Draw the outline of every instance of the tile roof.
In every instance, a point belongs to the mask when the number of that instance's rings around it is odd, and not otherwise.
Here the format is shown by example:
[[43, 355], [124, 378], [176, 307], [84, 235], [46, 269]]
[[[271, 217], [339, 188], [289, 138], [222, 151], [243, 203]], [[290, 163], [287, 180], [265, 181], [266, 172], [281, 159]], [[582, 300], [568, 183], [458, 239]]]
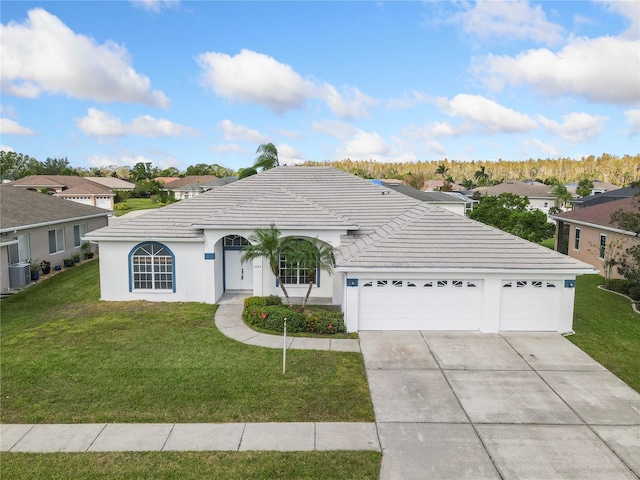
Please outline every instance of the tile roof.
[[595, 205], [608, 202], [622, 198], [630, 198], [640, 193], [640, 188], [636, 187], [627, 187], [579, 198], [571, 202], [579, 205], [583, 208], [589, 206]]
[[111, 189], [124, 190], [131, 190], [135, 188], [135, 184], [119, 178], [111, 177], [83, 177], [86, 179], [104, 186]]
[[[425, 181], [424, 186], [424, 190], [429, 191], [435, 191], [441, 189], [443, 186], [445, 181], [440, 179], [433, 179]], [[451, 187], [453, 191], [460, 191], [465, 189], [464, 187], [455, 183], [451, 183]]]
[[10, 185], [19, 187], [64, 189], [63, 192], [72, 189], [82, 188], [83, 194], [102, 195], [111, 193], [111, 189], [104, 185], [92, 181], [84, 177], [65, 175], [33, 175], [10, 182]]
[[576, 221], [609, 228], [619, 228], [618, 222], [611, 222], [611, 214], [620, 209], [631, 212], [638, 212], [640, 204], [640, 197], [630, 197], [628, 198], [616, 199], [606, 202], [589, 206], [575, 210], [569, 211], [554, 215], [554, 217], [567, 222]]
[[472, 192], [479, 192], [484, 195], [495, 196], [499, 195], [502, 193], [510, 193], [525, 197], [526, 196], [532, 198], [554, 198], [552, 191], [553, 187], [542, 184], [533, 184], [533, 185], [518, 181], [510, 181], [487, 187], [479, 187], [472, 190]]
[[278, 167], [145, 214], [132, 220], [91, 232], [87, 236], [96, 239], [199, 239], [204, 235], [198, 227], [222, 225], [265, 226], [272, 222], [281, 227], [310, 226], [333, 226], [349, 232], [342, 237], [342, 245], [336, 253], [337, 266], [345, 268], [438, 268], [529, 269], [553, 271], [592, 271], [591, 267], [571, 258], [463, 217], [330, 167]]
[[395, 191], [424, 202], [437, 204], [438, 203], [465, 203], [469, 200], [466, 201], [459, 197], [449, 195], [446, 193], [438, 191], [421, 191], [403, 184], [391, 183], [385, 181], [381, 181], [382, 185]]
[[164, 183], [163, 188], [168, 189], [183, 187], [189, 185], [201, 184], [216, 180], [219, 178], [212, 175], [201, 175], [199, 176], [187, 176], [168, 182]]
[[49, 222], [64, 221], [70, 219], [94, 216], [109, 215], [111, 211], [66, 200], [20, 188], [15, 188], [8, 184], [1, 184], [0, 189], [0, 230], [14, 229], [26, 226]]

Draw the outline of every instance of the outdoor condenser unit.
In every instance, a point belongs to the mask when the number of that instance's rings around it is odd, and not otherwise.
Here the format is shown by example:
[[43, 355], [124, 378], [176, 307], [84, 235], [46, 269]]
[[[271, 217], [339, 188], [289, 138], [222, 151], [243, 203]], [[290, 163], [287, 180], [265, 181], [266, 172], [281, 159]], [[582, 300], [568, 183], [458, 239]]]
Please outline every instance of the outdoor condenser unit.
[[30, 283], [31, 278], [30, 273], [30, 264], [27, 262], [21, 262], [9, 266], [9, 272], [10, 288], [18, 288], [23, 287]]

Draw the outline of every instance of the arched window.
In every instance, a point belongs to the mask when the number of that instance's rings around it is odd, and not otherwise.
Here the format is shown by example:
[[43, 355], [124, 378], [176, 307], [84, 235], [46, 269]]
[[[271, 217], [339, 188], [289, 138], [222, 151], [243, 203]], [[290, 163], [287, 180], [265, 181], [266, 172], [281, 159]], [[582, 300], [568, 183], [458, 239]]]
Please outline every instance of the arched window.
[[165, 245], [154, 242], [148, 242], [136, 246], [130, 253], [130, 291], [159, 290], [170, 290], [175, 292], [174, 269], [174, 255]]

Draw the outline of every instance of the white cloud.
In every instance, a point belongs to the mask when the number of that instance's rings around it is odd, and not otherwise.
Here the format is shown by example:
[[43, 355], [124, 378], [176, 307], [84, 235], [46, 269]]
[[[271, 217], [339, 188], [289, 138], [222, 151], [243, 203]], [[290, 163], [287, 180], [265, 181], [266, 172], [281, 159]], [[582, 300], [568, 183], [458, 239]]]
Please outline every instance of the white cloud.
[[593, 39], [572, 37], [567, 44], [557, 53], [544, 49], [529, 50], [514, 57], [490, 55], [476, 62], [474, 69], [489, 88], [500, 90], [506, 85], [528, 85], [549, 96], [572, 95], [582, 96], [592, 101], [619, 104], [640, 104], [640, 42], [610, 37], [602, 37]]
[[609, 118], [602, 116], [595, 116], [585, 113], [580, 113], [574, 112], [563, 116], [562, 124], [540, 115], [538, 117], [540, 123], [550, 132], [560, 136], [564, 139], [573, 142], [587, 142], [593, 140], [598, 137], [604, 128], [604, 123]]
[[640, 109], [631, 109], [624, 112], [626, 119], [626, 123], [628, 124], [629, 128], [627, 132], [630, 136], [636, 135], [640, 135]]
[[387, 109], [392, 110], [407, 110], [412, 108], [422, 103], [429, 101], [429, 97], [421, 92], [413, 90], [408, 95], [407, 93], [403, 94], [401, 98], [393, 98], [388, 100], [386, 105]]
[[444, 98], [438, 98], [436, 104], [441, 110], [451, 116], [456, 117], [460, 117], [478, 126], [484, 131], [488, 133], [512, 133], [528, 131], [537, 128], [537, 123], [529, 116], [512, 110], [482, 96], [465, 94], [458, 94], [451, 100]]
[[548, 21], [541, 5], [531, 6], [528, 1], [517, 0], [515, 1], [477, 1], [473, 7], [459, 14], [457, 18], [461, 21], [464, 31], [472, 34], [482, 39], [486, 39], [492, 36], [505, 37], [509, 39], [530, 40], [549, 45], [559, 44], [562, 40], [564, 29], [559, 25]]
[[12, 147], [5, 145], [0, 144], [0, 151], [11, 152], [15, 152], [15, 149]]
[[92, 154], [87, 159], [87, 163], [93, 167], [99, 167], [122, 166], [131, 167], [138, 163], [150, 163], [154, 166], [163, 169], [170, 167], [184, 167], [184, 164], [173, 156], [169, 155], [159, 159], [153, 160], [143, 155], [122, 154], [120, 155], [104, 155]]
[[28, 11], [28, 19], [22, 24], [11, 22], [0, 27], [2, 49], [0, 78], [3, 92], [19, 97], [36, 98], [42, 93], [63, 94], [76, 98], [107, 102], [139, 103], [166, 108], [170, 102], [162, 91], [151, 90], [149, 78], [136, 72], [131, 65], [130, 55], [125, 48], [111, 41], [98, 45], [94, 39], [75, 33], [55, 16], [39, 8]]
[[343, 143], [335, 149], [334, 158], [341, 159], [345, 158], [360, 159], [368, 159], [380, 161], [394, 161], [388, 156], [392, 153], [390, 147], [380, 134], [373, 132], [367, 132], [351, 125], [346, 123], [335, 121], [315, 122], [312, 127], [315, 131], [323, 132], [339, 140]]
[[534, 138], [527, 141], [527, 144], [538, 150], [542, 152], [546, 155], [551, 157], [555, 157], [560, 156], [560, 151], [553, 145], [549, 143], [544, 142], [536, 138]]
[[362, 117], [368, 115], [367, 108], [375, 102], [354, 87], [345, 87], [342, 94], [333, 86], [327, 83], [321, 85], [300, 75], [290, 66], [279, 62], [272, 57], [243, 48], [239, 54], [232, 56], [223, 53], [209, 52], [201, 54], [196, 59], [202, 70], [202, 80], [204, 85], [211, 88], [218, 96], [242, 102], [262, 105], [280, 115], [289, 110], [302, 109], [308, 100], [316, 98], [325, 102], [335, 115], [342, 118]]
[[453, 136], [464, 134], [470, 130], [472, 126], [468, 124], [464, 124], [460, 126], [455, 127], [447, 122], [430, 121], [423, 126], [417, 126], [413, 125], [403, 130], [403, 135], [408, 138], [414, 140], [423, 140]]
[[225, 119], [217, 125], [217, 128], [223, 132], [224, 139], [228, 141], [239, 140], [258, 144], [267, 143], [270, 138], [266, 135], [262, 134], [258, 131], [235, 123], [227, 119]]
[[19, 125], [16, 121], [5, 118], [0, 118], [0, 133], [6, 135], [10, 134], [15, 135], [34, 135], [35, 133], [32, 129]]
[[157, 13], [165, 9], [173, 9], [177, 8], [180, 4], [180, 0], [131, 0], [131, 3], [136, 7], [152, 12]]
[[607, 10], [616, 13], [625, 17], [630, 21], [630, 26], [622, 35], [623, 38], [634, 39], [640, 38], [640, 8], [636, 0], [628, 0], [624, 1], [618, 0], [597, 0], [598, 2], [603, 4]]
[[245, 154], [249, 155], [253, 153], [250, 149], [242, 147], [236, 144], [227, 144], [223, 145], [212, 145], [209, 147], [212, 151], [220, 153], [238, 153]]
[[278, 151], [278, 156], [280, 165], [298, 165], [303, 163], [307, 160], [302, 153], [292, 146], [287, 144], [278, 144], [276, 147]]
[[86, 117], [76, 120], [76, 124], [85, 134], [95, 136], [115, 136], [134, 135], [146, 137], [177, 136], [198, 134], [196, 130], [192, 128], [183, 126], [165, 119], [157, 119], [147, 115], [134, 118], [128, 124], [122, 122], [122, 120], [107, 113], [93, 108], [90, 108]]

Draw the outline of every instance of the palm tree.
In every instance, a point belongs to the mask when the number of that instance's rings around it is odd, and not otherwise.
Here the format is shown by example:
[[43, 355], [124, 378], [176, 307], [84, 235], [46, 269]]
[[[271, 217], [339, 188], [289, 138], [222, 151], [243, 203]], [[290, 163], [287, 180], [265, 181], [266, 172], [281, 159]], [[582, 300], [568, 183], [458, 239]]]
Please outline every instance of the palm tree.
[[488, 183], [489, 178], [489, 174], [486, 171], [486, 170], [485, 166], [480, 166], [479, 170], [475, 171], [474, 178], [479, 182], [477, 183], [483, 185], [487, 183]]
[[270, 169], [279, 166], [278, 153], [276, 147], [271, 143], [266, 144], [261, 144], [258, 148], [256, 152], [257, 156], [255, 161], [253, 167], [262, 169], [262, 171]]
[[556, 199], [556, 206], [564, 208], [567, 202], [574, 198], [564, 185], [557, 185], [553, 188], [552, 193]]
[[308, 287], [307, 292], [302, 302], [301, 311], [304, 311], [314, 283], [316, 283], [317, 270], [325, 271], [329, 273], [333, 271], [334, 264], [333, 249], [332, 247], [315, 239], [316, 240], [298, 240], [288, 243], [287, 258], [290, 263], [297, 266], [298, 268], [307, 270], [308, 274]]
[[444, 177], [446, 173], [447, 173], [449, 169], [444, 165], [446, 164], [439, 164], [435, 172], [435, 174], [440, 175]]
[[243, 247], [241, 255], [242, 262], [247, 262], [259, 258], [265, 258], [268, 262], [271, 270], [277, 279], [289, 306], [291, 306], [291, 301], [287, 291], [280, 275], [280, 255], [282, 251], [287, 249], [287, 246], [290, 241], [289, 239], [280, 237], [281, 231], [272, 223], [269, 228], [256, 229], [252, 235], [248, 238], [250, 244]]

